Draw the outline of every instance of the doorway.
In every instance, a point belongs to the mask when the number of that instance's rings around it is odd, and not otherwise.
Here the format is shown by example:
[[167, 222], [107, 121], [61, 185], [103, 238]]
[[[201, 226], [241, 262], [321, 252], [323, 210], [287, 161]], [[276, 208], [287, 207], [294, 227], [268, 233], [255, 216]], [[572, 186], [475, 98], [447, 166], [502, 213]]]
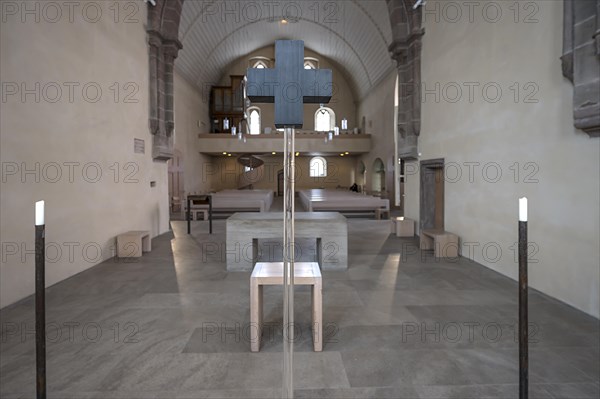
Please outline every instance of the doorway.
[[363, 161], [362, 160], [358, 162], [357, 167], [356, 182], [359, 188], [359, 192], [364, 192], [366, 189], [366, 176], [367, 170], [365, 165]]
[[279, 197], [283, 197], [284, 185], [284, 172], [283, 170], [279, 170], [277, 176], [277, 196]]
[[175, 149], [173, 158], [168, 161], [168, 190], [170, 209], [171, 213], [181, 212], [182, 202], [184, 195], [184, 182], [183, 178], [184, 172], [183, 158], [181, 152]]
[[420, 229], [435, 229], [444, 230], [444, 159], [435, 159], [431, 160], [421, 161], [420, 166]]
[[379, 195], [379, 196], [383, 195], [386, 190], [385, 171], [385, 166], [383, 162], [380, 158], [376, 158], [373, 164], [372, 173], [372, 179], [371, 188], [374, 195]]

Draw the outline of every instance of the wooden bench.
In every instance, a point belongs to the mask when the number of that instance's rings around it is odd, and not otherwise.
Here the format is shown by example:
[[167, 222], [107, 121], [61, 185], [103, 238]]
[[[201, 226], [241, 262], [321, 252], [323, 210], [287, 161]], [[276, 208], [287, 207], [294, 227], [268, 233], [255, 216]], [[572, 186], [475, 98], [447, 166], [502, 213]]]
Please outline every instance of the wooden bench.
[[457, 235], [443, 230], [435, 229], [425, 229], [421, 231], [420, 238], [420, 250], [434, 250], [434, 256], [437, 258], [447, 258], [458, 257], [459, 239]]
[[394, 232], [397, 237], [414, 237], [414, 229], [415, 221], [411, 219], [403, 217], [395, 217], [391, 219], [391, 229], [393, 234]]
[[117, 236], [117, 257], [141, 257], [143, 252], [151, 252], [151, 240], [149, 231], [130, 231], [125, 233], [124, 233]]
[[[258, 352], [260, 349], [260, 343], [262, 334], [263, 312], [263, 285], [283, 285], [283, 262], [258, 262], [252, 273], [250, 281], [250, 318], [251, 326], [250, 330], [251, 352]], [[311, 285], [312, 309], [312, 323], [313, 343], [314, 351], [318, 352], [322, 351], [323, 342], [322, 335], [322, 279], [320, 269], [317, 262], [296, 262], [294, 265], [294, 285]]]

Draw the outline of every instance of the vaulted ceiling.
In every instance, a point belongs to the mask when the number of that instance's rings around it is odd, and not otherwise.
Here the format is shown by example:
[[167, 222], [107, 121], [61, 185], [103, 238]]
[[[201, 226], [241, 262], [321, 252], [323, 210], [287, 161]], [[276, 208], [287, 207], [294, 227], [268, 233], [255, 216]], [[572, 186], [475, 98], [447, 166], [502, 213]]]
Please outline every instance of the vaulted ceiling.
[[[188, 0], [184, 3], [178, 35], [184, 47], [176, 61], [176, 70], [201, 89], [208, 85], [217, 84], [226, 67], [238, 58], [282, 39], [304, 40], [306, 47], [334, 61], [345, 71], [358, 98], [362, 98], [395, 66], [388, 51], [392, 36], [388, 9], [385, 0], [305, 0], [297, 1], [283, 0], [270, 2], [229, 0], [201, 1]], [[287, 23], [282, 23], [282, 19], [286, 19]]]

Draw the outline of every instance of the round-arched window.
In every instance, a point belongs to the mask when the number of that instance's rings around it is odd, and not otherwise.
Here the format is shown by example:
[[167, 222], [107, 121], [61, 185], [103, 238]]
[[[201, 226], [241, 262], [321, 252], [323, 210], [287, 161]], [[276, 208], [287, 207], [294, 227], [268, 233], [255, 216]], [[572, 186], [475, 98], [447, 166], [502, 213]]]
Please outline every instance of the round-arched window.
[[320, 157], [315, 157], [310, 160], [310, 169], [309, 171], [310, 177], [326, 177], [327, 175], [327, 162], [324, 158]]
[[268, 68], [265, 62], [261, 60], [254, 62], [253, 68], [261, 69], [265, 69]]
[[335, 124], [335, 114], [333, 110], [329, 108], [325, 107], [321, 107], [316, 111], [315, 116], [315, 131], [323, 131], [325, 132], [334, 130]]
[[257, 135], [261, 133], [260, 110], [259, 108], [255, 107], [253, 108], [249, 108], [247, 112], [248, 112], [248, 117], [249, 133], [252, 135]]

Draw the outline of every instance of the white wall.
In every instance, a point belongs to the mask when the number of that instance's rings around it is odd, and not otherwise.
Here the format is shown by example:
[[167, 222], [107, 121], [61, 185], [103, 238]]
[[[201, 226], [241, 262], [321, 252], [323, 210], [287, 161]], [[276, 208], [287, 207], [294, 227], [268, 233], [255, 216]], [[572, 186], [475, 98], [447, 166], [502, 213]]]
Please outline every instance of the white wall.
[[211, 187], [212, 165], [212, 158], [199, 152], [203, 150], [200, 146], [198, 134], [208, 132], [210, 128], [208, 98], [204, 98], [198, 89], [176, 72], [174, 76], [175, 98], [174, 110], [176, 130], [174, 146], [182, 155], [184, 166], [184, 190], [186, 194], [193, 193], [199, 194], [208, 192]]
[[[38, 103], [33, 95], [27, 95], [22, 102], [20, 94], [6, 96], [2, 103], [1, 134], [1, 151], [3, 178], [0, 194], [2, 255], [0, 286], [0, 306], [4, 307], [34, 292], [34, 255], [25, 253], [34, 249], [34, 202], [41, 199], [46, 200], [47, 286], [51, 285], [113, 256], [114, 239], [117, 234], [134, 229], [149, 229], [153, 236], [168, 231], [167, 165], [152, 161], [152, 139], [148, 127], [148, 56], [144, 24], [146, 20], [146, 6], [140, 2], [136, 15], [137, 23], [115, 22], [110, 2], [93, 2], [102, 8], [102, 15], [96, 23], [87, 22], [82, 15], [83, 3], [75, 9], [73, 22], [69, 21], [68, 9], [64, 9], [62, 18], [53, 23], [46, 20], [43, 13], [39, 23], [30, 15], [23, 24], [20, 13], [15, 16], [5, 15], [7, 21], [0, 24], [1, 78], [5, 95], [7, 82], [24, 83], [29, 89], [40, 83], [40, 99]], [[96, 93], [90, 88], [88, 101], [83, 97], [82, 87], [90, 81], [103, 92], [98, 102], [90, 102]], [[134, 137], [145, 140], [145, 154], [134, 154]], [[82, 175], [83, 167], [97, 164], [102, 174], [98, 182], [88, 182], [96, 179], [94, 167], [89, 167], [86, 174]], [[34, 169], [39, 162], [39, 183], [35, 174], [20, 176], [23, 168]], [[62, 95], [55, 103], [56, 93], [48, 82], [56, 82], [62, 89]], [[76, 82], [72, 103], [65, 82]], [[78, 162], [70, 179], [68, 162]], [[12, 176], [8, 168], [16, 165], [19, 170]], [[131, 94], [131, 103], [125, 101], [126, 94]], [[73, 247], [73, 256], [70, 260], [69, 246]], [[115, 94], [117, 85], [120, 89], [118, 99]], [[56, 176], [57, 164], [62, 175]], [[29, 9], [37, 5], [28, 1]], [[94, 17], [92, 8], [87, 17]], [[155, 187], [150, 186], [151, 181], [157, 182]], [[35, 2], [40, 8], [44, 2]]]
[[361, 120], [363, 116], [366, 118], [366, 133], [372, 134], [372, 150], [360, 158], [364, 163], [367, 169], [365, 186], [367, 191], [372, 189], [373, 171], [374, 162], [377, 158], [381, 159], [386, 167], [386, 188], [392, 203], [394, 194], [393, 179], [393, 160], [395, 156], [394, 145], [394, 97], [397, 73], [394, 69], [375, 87], [371, 91], [367, 97], [359, 104], [357, 116], [357, 120]]
[[[433, 14], [425, 15], [422, 61], [422, 79], [431, 91], [439, 81], [442, 94], [437, 103], [432, 93], [423, 99], [421, 135], [418, 142], [422, 160], [445, 158], [447, 169], [445, 188], [445, 228], [460, 235], [462, 241], [480, 244], [471, 254], [463, 244], [463, 255], [512, 278], [517, 278], [517, 265], [512, 247], [517, 238], [517, 219], [518, 197], [529, 197], [529, 240], [539, 245], [539, 252], [532, 256], [539, 263], [529, 263], [531, 286], [597, 317], [600, 313], [599, 294], [600, 271], [599, 264], [600, 142], [573, 128], [572, 105], [573, 85], [562, 76], [560, 59], [562, 43], [562, 1], [537, 1], [540, 10], [533, 17], [539, 22], [523, 24], [523, 18], [533, 10], [522, 11], [517, 24], [508, 3], [494, 2], [503, 7], [503, 19], [496, 23], [487, 22], [482, 16], [483, 5], [476, 9], [474, 22], [470, 24], [467, 11], [459, 22], [448, 22], [455, 15], [442, 14], [438, 24]], [[419, 173], [407, 177], [406, 191], [407, 195], [406, 216], [419, 219]], [[490, 102], [494, 94], [491, 88], [488, 99], [483, 97], [481, 87], [493, 81], [504, 93], [497, 103]], [[456, 101], [449, 85], [444, 97], [443, 86], [454, 81], [463, 87], [463, 97]], [[480, 83], [470, 103], [465, 82]], [[471, 180], [466, 162], [480, 162]], [[524, 98], [536, 88], [540, 89], [532, 97], [538, 103], [526, 103]], [[520, 86], [519, 97], [515, 100], [515, 82]], [[435, 10], [435, 1], [429, 1], [426, 9]], [[513, 165], [517, 163], [520, 172], [516, 179]], [[462, 176], [458, 178], [456, 165], [461, 165]], [[501, 178], [496, 181], [496, 169], [502, 172]], [[484, 165], [490, 165], [486, 175], [482, 173]], [[501, 256], [497, 256], [495, 247], [502, 250]], [[487, 244], [489, 250], [486, 255], [482, 249]]]

